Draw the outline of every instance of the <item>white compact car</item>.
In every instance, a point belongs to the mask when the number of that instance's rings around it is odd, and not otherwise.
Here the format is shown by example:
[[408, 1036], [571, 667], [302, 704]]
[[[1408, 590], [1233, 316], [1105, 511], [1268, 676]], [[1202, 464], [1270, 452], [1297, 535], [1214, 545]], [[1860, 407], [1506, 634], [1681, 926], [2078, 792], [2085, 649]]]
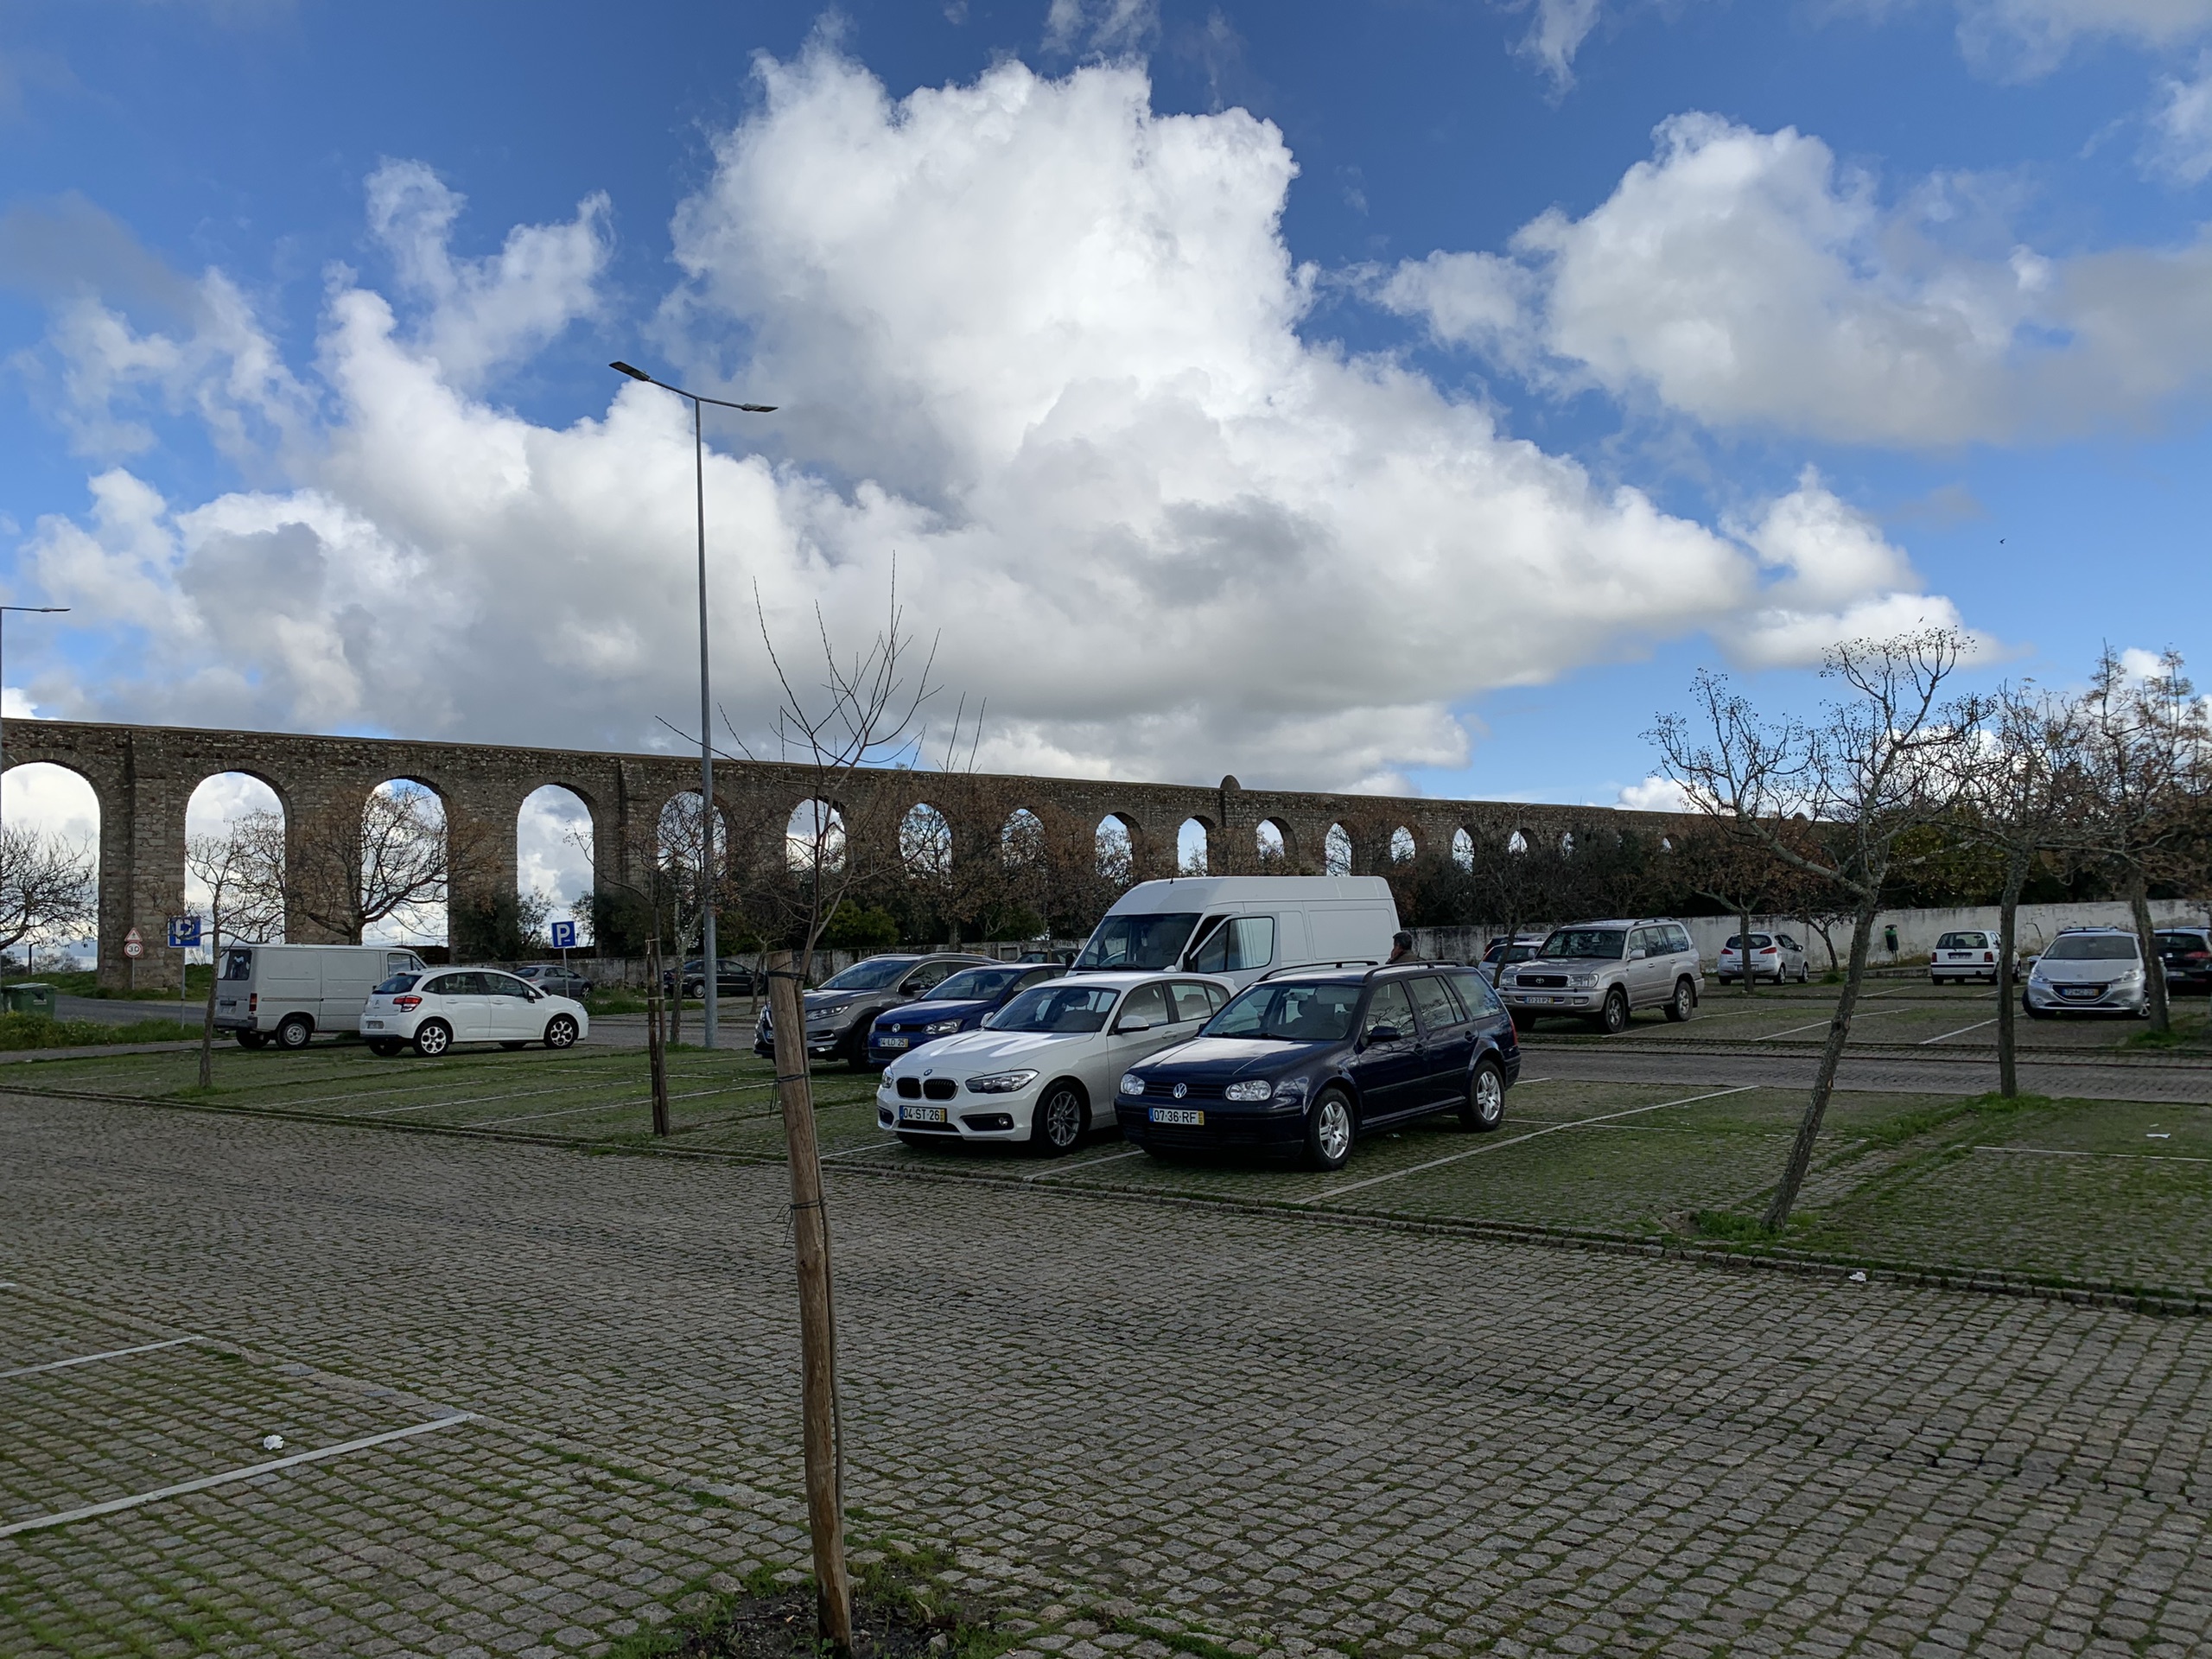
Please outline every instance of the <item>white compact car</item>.
[[1944, 932], [1930, 956], [1929, 976], [1932, 983], [1980, 980], [1994, 985], [1998, 981], [1997, 935], [1981, 930]]
[[1019, 995], [990, 1017], [985, 1028], [943, 1038], [892, 1062], [876, 1094], [880, 1126], [912, 1145], [961, 1141], [1025, 1143], [1040, 1154], [1055, 1155], [1073, 1149], [1092, 1126], [1114, 1124], [1116, 1081], [1131, 1065], [1190, 1037], [1228, 1001], [1233, 988], [1221, 980], [1187, 974], [1099, 972], [1051, 981]]
[[2022, 992], [2022, 1008], [2032, 1017], [2045, 1018], [2064, 1012], [2111, 1012], [2146, 1019], [2151, 1012], [2145, 967], [2137, 935], [2125, 929], [2084, 927], [2061, 931], [2033, 963]]
[[[1770, 977], [1777, 986], [1792, 978], [1802, 984], [1809, 980], [1809, 970], [1804, 949], [1787, 933], [1756, 932], [1751, 935], [1750, 969], [1752, 982]], [[1730, 984], [1741, 977], [1744, 971], [1739, 935], [1731, 935], [1718, 956], [1715, 976], [1722, 984]]]
[[391, 1056], [410, 1044], [425, 1057], [442, 1054], [458, 1042], [497, 1042], [507, 1049], [519, 1049], [534, 1041], [557, 1051], [572, 1046], [588, 1032], [588, 1014], [581, 1002], [540, 991], [513, 974], [486, 968], [443, 968], [395, 975], [378, 984], [361, 1009], [360, 1031], [375, 1053]]

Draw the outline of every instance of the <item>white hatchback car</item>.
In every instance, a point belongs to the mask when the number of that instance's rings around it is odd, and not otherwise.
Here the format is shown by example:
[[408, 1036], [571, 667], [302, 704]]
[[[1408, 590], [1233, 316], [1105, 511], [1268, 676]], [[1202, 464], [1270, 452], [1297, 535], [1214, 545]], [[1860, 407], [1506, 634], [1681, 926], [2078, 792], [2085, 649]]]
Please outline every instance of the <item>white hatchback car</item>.
[[1998, 935], [1982, 931], [1948, 931], [1941, 936], [1930, 957], [1929, 977], [1933, 983], [1982, 980], [1995, 985], [1999, 976], [1997, 955]]
[[362, 1008], [359, 1028], [374, 1052], [389, 1057], [410, 1044], [425, 1057], [442, 1054], [457, 1042], [497, 1042], [507, 1049], [519, 1049], [534, 1041], [557, 1051], [572, 1046], [588, 1032], [588, 1018], [583, 1005], [571, 999], [540, 991], [516, 976], [490, 968], [442, 968], [397, 975], [378, 984]]
[[[1809, 969], [1805, 950], [1790, 935], [1780, 932], [1756, 932], [1751, 935], [1751, 976], [1755, 984], [1759, 979], [1771, 978], [1777, 986], [1792, 978], [1801, 983], [1808, 982]], [[1715, 976], [1722, 984], [1732, 983], [1743, 976], [1740, 936], [1731, 934], [1718, 957]]]
[[1092, 1126], [1114, 1124], [1116, 1081], [1131, 1065], [1190, 1037], [1230, 1000], [1233, 989], [1225, 981], [1187, 974], [1093, 972], [1050, 981], [1020, 994], [991, 1016], [985, 1028], [946, 1037], [893, 1061], [880, 1081], [877, 1096], [879, 1125], [912, 1146], [957, 1141], [1021, 1142], [1045, 1156], [1072, 1150]]

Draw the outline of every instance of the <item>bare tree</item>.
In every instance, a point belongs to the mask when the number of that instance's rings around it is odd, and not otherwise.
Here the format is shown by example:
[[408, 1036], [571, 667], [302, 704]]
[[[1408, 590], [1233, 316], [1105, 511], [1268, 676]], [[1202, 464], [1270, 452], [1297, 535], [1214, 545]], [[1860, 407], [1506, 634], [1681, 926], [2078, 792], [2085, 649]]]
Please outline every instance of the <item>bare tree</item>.
[[454, 872], [478, 849], [484, 837], [467, 828], [449, 823], [432, 808], [429, 791], [410, 788], [373, 791], [356, 811], [340, 808], [305, 819], [293, 835], [284, 883], [294, 914], [340, 938], [359, 943], [366, 929], [388, 918], [448, 901]]
[[283, 925], [283, 824], [276, 814], [255, 811], [235, 820], [223, 835], [193, 836], [187, 842], [187, 870], [208, 893], [208, 942], [211, 966], [197, 1079], [201, 1088], [212, 1087], [212, 1049], [217, 986], [223, 971], [223, 940], [259, 943], [272, 938]]
[[28, 828], [10, 827], [0, 830], [0, 950], [78, 930], [93, 921], [97, 912], [97, 885], [92, 857], [88, 849]]
[[1742, 995], [1756, 995], [1750, 963], [1751, 922], [1755, 914], [1773, 914], [1783, 904], [1800, 872], [1775, 855], [1762, 838], [1764, 829], [1731, 817], [1715, 817], [1686, 830], [1676, 843], [1680, 863], [1678, 878], [1691, 894], [1720, 906], [1737, 918], [1739, 976]]
[[[1808, 1168], [1849, 1033], [1885, 884], [1898, 866], [1898, 839], [1953, 812], [1958, 792], [1955, 752], [1980, 715], [1973, 704], [1944, 705], [1943, 691], [1967, 648], [1963, 634], [1940, 627], [1890, 640], [1851, 642], [1830, 649], [1822, 673], [1845, 690], [1818, 724], [1763, 718], [1719, 677], [1701, 672], [1694, 683], [1697, 716], [1662, 715], [1652, 734], [1667, 774], [1681, 787], [1694, 809], [1756, 840], [1779, 860], [1844, 891], [1852, 899], [1853, 925], [1849, 963], [1807, 1107], [1763, 1224], [1770, 1233], [1785, 1225]], [[1817, 828], [1811, 836], [1791, 823], [1801, 814]]]
[[861, 770], [912, 760], [920, 739], [922, 711], [931, 694], [932, 650], [916, 665], [912, 641], [903, 630], [894, 576], [885, 626], [864, 651], [843, 654], [834, 645], [817, 607], [820, 681], [803, 687], [776, 648], [762, 611], [762, 635], [782, 693], [772, 736], [779, 759], [804, 770], [812, 805], [786, 829], [787, 881], [781, 885], [787, 937], [799, 945], [799, 967], [772, 969], [771, 1010], [779, 1089], [786, 1137], [801, 1311], [805, 1481], [823, 1637], [840, 1653], [852, 1649], [851, 1582], [845, 1556], [842, 1493], [842, 1446], [836, 1399], [836, 1335], [830, 1243], [804, 1027], [803, 980], [826, 925], [847, 895], [868, 878], [878, 850], [893, 845], [893, 826], [881, 820], [895, 798], [889, 791], [859, 786]]
[[2178, 652], [2165, 652], [2156, 672], [2139, 679], [2130, 675], [2119, 658], [2107, 648], [2078, 706], [2083, 777], [2075, 839], [2077, 850], [2104, 862], [2116, 875], [2130, 906], [2142, 953], [2153, 1028], [2170, 1030], [2171, 1014], [2148, 899], [2149, 885], [2171, 875], [2188, 873], [2196, 842], [2194, 804], [2204, 795], [2208, 752], [2212, 747], [2204, 707], [2196, 699]]
[[[2041, 856], [2066, 842], [2070, 831], [2082, 818], [2083, 706], [2027, 685], [1999, 687], [1987, 705], [1982, 741], [1961, 747], [1963, 833], [1998, 855], [2002, 864], [1997, 984], [1999, 1092], [2008, 1099], [2018, 1094], [2015, 989], [2018, 952], [2017, 922], [2020, 897]], [[2157, 958], [2146, 947], [2146, 963]]]

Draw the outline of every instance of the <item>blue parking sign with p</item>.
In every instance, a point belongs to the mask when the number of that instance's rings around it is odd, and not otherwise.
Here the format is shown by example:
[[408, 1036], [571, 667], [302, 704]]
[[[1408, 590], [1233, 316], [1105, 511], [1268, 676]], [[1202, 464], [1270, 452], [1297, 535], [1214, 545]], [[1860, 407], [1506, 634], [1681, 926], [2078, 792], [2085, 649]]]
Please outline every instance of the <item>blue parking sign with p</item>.
[[575, 948], [576, 942], [576, 924], [574, 920], [555, 921], [550, 924], [551, 946], [555, 949], [563, 950]]
[[188, 949], [199, 946], [201, 941], [201, 918], [197, 916], [171, 917], [168, 923], [168, 944], [170, 948]]

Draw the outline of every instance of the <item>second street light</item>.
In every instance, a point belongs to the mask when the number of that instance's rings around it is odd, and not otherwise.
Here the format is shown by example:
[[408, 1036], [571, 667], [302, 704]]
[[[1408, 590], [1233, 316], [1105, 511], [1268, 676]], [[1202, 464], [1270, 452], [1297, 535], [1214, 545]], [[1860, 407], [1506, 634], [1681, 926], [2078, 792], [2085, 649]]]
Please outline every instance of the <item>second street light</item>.
[[[731, 402], [696, 394], [658, 380], [626, 362], [616, 360], [608, 366], [636, 380], [661, 387], [690, 402], [694, 413], [700, 653], [702, 801], [702, 867], [703, 1046], [710, 1050], [716, 1046], [719, 967], [714, 900], [715, 862], [714, 850], [715, 814], [712, 766], [706, 549], [704, 524], [702, 405], [709, 404], [749, 413], [772, 413], [777, 406]], [[682, 995], [681, 943], [675, 994]]]

